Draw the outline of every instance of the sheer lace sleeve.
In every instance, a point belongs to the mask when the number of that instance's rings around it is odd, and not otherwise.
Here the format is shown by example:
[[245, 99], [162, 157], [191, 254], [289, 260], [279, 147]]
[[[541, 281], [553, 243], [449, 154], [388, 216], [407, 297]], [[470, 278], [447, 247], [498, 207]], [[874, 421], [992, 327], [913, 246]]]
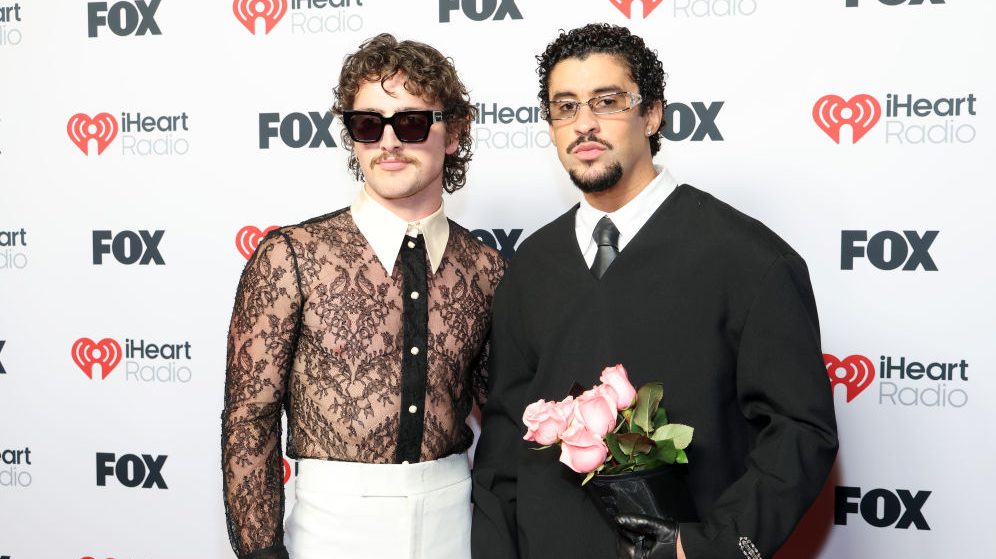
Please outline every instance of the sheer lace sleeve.
[[471, 384], [473, 395], [478, 405], [482, 410], [488, 398], [488, 370], [490, 358], [490, 341], [486, 338], [480, 353], [470, 372], [471, 376]]
[[507, 260], [498, 251], [484, 251], [479, 259], [478, 266], [486, 283], [488, 316], [487, 318], [488, 328], [483, 334], [484, 342], [479, 354], [471, 369], [471, 388], [477, 404], [482, 410], [489, 397], [489, 370], [491, 363], [491, 331], [490, 324], [492, 317], [491, 309], [494, 294], [506, 271], [508, 264]]
[[222, 463], [227, 521], [231, 544], [238, 557], [275, 558], [287, 556], [282, 544], [284, 503], [281, 443], [281, 409], [299, 327], [302, 302], [295, 254], [285, 233], [276, 231], [265, 238], [244, 270], [239, 284], [229, 331], [224, 410], [222, 416]]

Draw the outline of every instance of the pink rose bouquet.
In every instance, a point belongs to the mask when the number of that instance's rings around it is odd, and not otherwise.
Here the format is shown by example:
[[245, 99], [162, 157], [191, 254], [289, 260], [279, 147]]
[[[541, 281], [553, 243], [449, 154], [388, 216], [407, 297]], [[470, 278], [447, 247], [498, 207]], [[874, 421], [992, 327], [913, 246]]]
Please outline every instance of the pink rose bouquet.
[[667, 464], [687, 464], [686, 450], [693, 436], [693, 429], [686, 425], [669, 423], [665, 409], [659, 406], [664, 392], [661, 383], [649, 383], [637, 390], [633, 386], [623, 365], [616, 365], [602, 370], [599, 384], [575, 397], [570, 396], [559, 402], [537, 401], [526, 407], [522, 420], [527, 428], [524, 440], [537, 442], [545, 449], [558, 443], [561, 448], [560, 461], [576, 472], [586, 474], [582, 486], [597, 474], [614, 474], [655, 469]]

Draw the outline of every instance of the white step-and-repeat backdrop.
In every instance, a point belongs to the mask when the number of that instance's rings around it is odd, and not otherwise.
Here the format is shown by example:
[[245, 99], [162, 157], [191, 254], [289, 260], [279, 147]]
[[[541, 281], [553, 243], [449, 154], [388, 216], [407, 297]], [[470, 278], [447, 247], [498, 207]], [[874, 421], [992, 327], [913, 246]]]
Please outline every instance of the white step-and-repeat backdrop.
[[838, 463], [820, 499], [780, 558], [993, 558], [996, 380], [993, 232], [996, 77], [992, 68], [996, 3], [980, 0], [263, 0], [118, 0], [0, 0], [0, 556], [12, 559], [230, 557], [222, 506], [219, 448], [226, 331], [237, 278], [264, 230], [347, 206], [359, 186], [347, 175], [338, 124], [326, 113], [343, 56], [380, 31], [428, 42], [453, 58], [481, 110], [468, 186], [446, 200], [448, 214], [510, 257], [520, 241], [575, 202], [578, 196], [555, 157], [545, 123], [537, 118], [535, 57], [560, 30], [599, 20], [629, 26], [658, 51], [668, 73], [668, 140], [657, 160], [678, 178], [713, 193], [771, 226], [807, 259], [817, 293], [828, 372], [834, 381], [841, 445]]

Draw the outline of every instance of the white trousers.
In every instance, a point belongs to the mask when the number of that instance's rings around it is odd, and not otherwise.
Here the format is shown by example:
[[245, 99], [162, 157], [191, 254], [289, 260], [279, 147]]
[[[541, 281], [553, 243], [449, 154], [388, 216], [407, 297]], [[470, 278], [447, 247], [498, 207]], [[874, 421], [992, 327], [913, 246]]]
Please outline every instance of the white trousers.
[[301, 460], [295, 487], [296, 502], [287, 523], [287, 543], [291, 559], [374, 558], [395, 559], [470, 559], [471, 487], [467, 455], [463, 453], [432, 461], [413, 464], [367, 464], [314, 460]]

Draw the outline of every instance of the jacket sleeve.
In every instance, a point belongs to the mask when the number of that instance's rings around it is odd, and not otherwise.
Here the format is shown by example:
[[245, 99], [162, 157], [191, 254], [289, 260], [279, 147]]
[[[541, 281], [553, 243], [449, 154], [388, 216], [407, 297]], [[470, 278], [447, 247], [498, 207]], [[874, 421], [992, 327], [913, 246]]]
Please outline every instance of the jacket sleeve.
[[482, 411], [482, 429], [474, 459], [472, 496], [474, 505], [472, 528], [472, 558], [477, 559], [513, 559], [518, 557], [516, 520], [517, 460], [516, 449], [520, 447], [524, 430], [521, 426], [522, 403], [526, 389], [535, 372], [535, 364], [526, 359], [513, 330], [516, 323], [517, 305], [513, 286], [507, 276], [499, 286], [494, 299], [488, 385], [488, 400]]
[[285, 393], [302, 304], [295, 257], [288, 238], [283, 233], [273, 232], [263, 240], [244, 270], [239, 284], [229, 331], [224, 406], [222, 417], [222, 462], [225, 504], [230, 541], [238, 558], [275, 559], [288, 557], [283, 545], [284, 494], [281, 443], [281, 406]]
[[838, 449], [832, 394], [822, 356], [816, 306], [805, 262], [796, 254], [779, 257], [768, 270], [752, 302], [742, 330], [737, 357], [737, 394], [740, 411], [749, 423], [752, 437], [744, 474], [722, 493], [710, 514], [699, 523], [684, 523], [679, 526], [682, 545], [688, 559], [750, 559], [771, 558], [789, 535], [816, 497], [829, 473]]

